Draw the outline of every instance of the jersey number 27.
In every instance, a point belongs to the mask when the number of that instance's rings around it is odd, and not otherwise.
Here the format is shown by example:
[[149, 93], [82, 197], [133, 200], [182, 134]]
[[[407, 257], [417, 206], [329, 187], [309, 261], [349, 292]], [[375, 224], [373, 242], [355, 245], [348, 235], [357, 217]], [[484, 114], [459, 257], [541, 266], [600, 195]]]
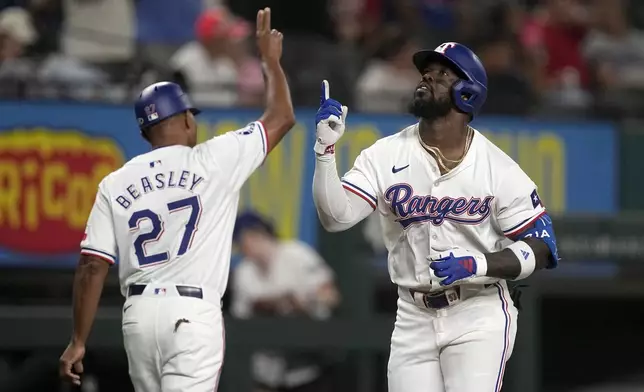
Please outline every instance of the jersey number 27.
[[[146, 219], [150, 221], [152, 225], [152, 230], [146, 233], [142, 233], [137, 236], [134, 241], [134, 247], [136, 256], [140, 266], [147, 266], [153, 264], [161, 263], [169, 260], [170, 256], [168, 251], [150, 255], [146, 254], [145, 246], [147, 244], [159, 241], [164, 233], [164, 223], [159, 215], [149, 209], [145, 209], [134, 212], [128, 222], [131, 231], [138, 230], [141, 222]], [[176, 256], [181, 256], [189, 249], [201, 215], [201, 204], [198, 196], [187, 197], [167, 204], [169, 212], [173, 213], [189, 209], [190, 215]]]

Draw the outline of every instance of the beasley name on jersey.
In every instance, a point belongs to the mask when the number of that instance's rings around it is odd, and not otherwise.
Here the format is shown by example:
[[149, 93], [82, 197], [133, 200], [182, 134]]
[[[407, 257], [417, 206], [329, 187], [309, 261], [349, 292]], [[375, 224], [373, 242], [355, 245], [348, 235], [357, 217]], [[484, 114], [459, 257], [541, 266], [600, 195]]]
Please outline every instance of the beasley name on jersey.
[[[168, 188], [177, 188], [187, 190], [194, 193], [196, 188], [204, 179], [204, 177], [188, 170], [178, 170], [176, 171], [160, 172], [150, 175], [143, 176], [135, 183], [130, 184], [114, 199], [120, 206], [127, 209], [132, 205], [132, 202], [138, 200], [143, 195]], [[154, 167], [155, 162], [151, 162], [149, 167]]]
[[118, 258], [121, 291], [125, 297], [130, 284], [145, 284], [153, 281], [205, 287], [220, 296], [225, 292], [229, 271], [231, 240], [239, 199], [239, 191], [247, 179], [264, 160], [268, 151], [267, 134], [261, 122], [256, 121], [239, 130], [227, 132], [191, 147], [176, 145], [158, 148], [133, 158], [122, 167], [106, 176], [99, 185], [96, 199], [89, 216], [84, 239], [81, 243], [81, 253], [100, 257], [113, 264]]

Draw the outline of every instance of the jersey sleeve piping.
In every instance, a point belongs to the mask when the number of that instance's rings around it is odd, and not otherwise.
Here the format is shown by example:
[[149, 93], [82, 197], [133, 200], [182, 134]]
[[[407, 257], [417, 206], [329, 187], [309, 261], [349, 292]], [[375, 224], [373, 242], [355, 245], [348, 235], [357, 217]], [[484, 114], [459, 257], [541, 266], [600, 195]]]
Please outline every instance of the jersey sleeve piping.
[[97, 257], [102, 259], [109, 263], [111, 265], [115, 264], [116, 258], [116, 257], [106, 252], [86, 247], [82, 247], [80, 253], [83, 255], [88, 255]]
[[375, 210], [377, 205], [377, 199], [373, 196], [361, 188], [356, 185], [349, 182], [345, 180], [341, 180], [343, 188], [350, 192], [355, 194], [363, 199]]
[[509, 238], [512, 238], [518, 234], [524, 229], [529, 226], [545, 214], [547, 213], [544, 209], [543, 211], [531, 218], [527, 219], [515, 226], [507, 230], [503, 231], [505, 236]]
[[259, 126], [262, 140], [262, 146], [264, 155], [264, 159], [266, 159], [269, 149], [268, 137], [267, 132], [264, 125], [262, 121], [257, 120], [256, 122]]

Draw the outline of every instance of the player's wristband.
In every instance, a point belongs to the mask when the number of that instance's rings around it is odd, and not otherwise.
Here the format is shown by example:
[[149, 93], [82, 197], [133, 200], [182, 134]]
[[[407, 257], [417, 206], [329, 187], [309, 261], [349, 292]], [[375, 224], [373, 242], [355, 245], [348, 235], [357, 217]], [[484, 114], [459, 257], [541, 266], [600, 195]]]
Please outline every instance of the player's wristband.
[[333, 155], [335, 152], [335, 144], [329, 145], [323, 145], [316, 141], [314, 148], [315, 153], [319, 155]]
[[531, 275], [534, 271], [536, 266], [536, 260], [534, 252], [530, 246], [526, 242], [522, 241], [518, 241], [505, 248], [511, 250], [516, 256], [520, 263], [521, 267], [521, 273], [513, 280], [519, 280], [524, 279]]
[[488, 267], [487, 264], [487, 260], [484, 254], [478, 254], [473, 256], [476, 262], [476, 276], [480, 276], [481, 277], [486, 276]]

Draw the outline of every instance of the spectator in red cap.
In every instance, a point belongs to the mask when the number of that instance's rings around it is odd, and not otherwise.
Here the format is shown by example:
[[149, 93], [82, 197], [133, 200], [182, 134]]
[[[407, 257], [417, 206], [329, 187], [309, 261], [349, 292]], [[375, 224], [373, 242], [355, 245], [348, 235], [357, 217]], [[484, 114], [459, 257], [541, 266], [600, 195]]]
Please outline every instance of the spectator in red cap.
[[254, 105], [262, 101], [263, 79], [259, 60], [250, 54], [247, 43], [250, 31], [248, 24], [234, 17], [224, 8], [214, 8], [205, 11], [199, 16], [195, 24], [195, 33], [197, 40], [186, 44], [177, 51], [170, 61], [174, 74], [174, 79], [185, 87], [197, 105], [216, 107], [227, 107], [243, 105]]
[[547, 0], [533, 13], [533, 17], [525, 21], [521, 37], [521, 41], [534, 67], [532, 71], [533, 85], [540, 90], [550, 111], [569, 113], [576, 109], [583, 113], [590, 103], [590, 96], [588, 89], [590, 80], [588, 67], [582, 54], [582, 44], [589, 30], [593, 26], [592, 19], [589, 14], [587, 4], [580, 0]]

